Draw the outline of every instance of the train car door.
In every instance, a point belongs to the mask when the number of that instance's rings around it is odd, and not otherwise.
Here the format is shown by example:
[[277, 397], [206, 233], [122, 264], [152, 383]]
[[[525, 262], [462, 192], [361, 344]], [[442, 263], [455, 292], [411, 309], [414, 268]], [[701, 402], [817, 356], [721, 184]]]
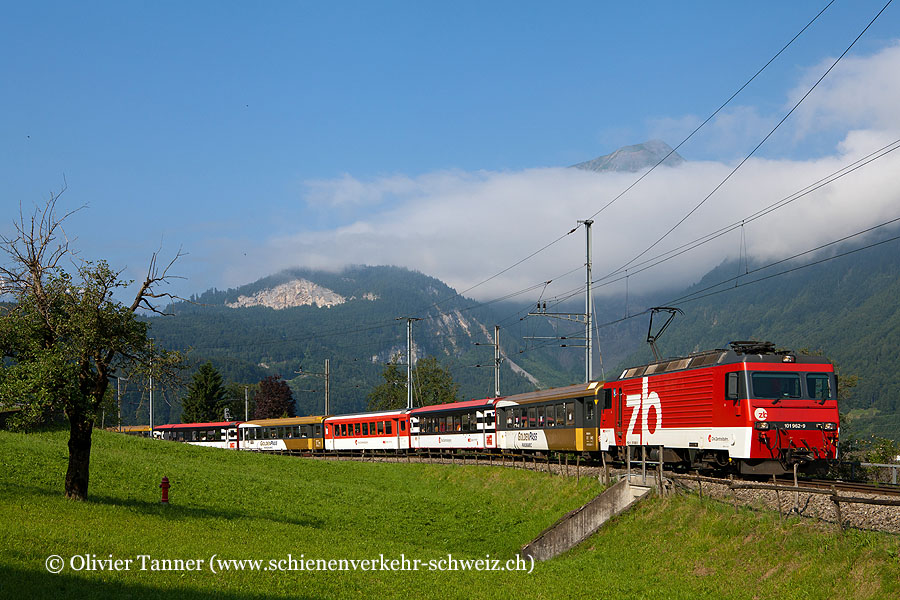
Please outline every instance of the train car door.
[[625, 434], [624, 413], [624, 408], [625, 398], [622, 392], [622, 387], [613, 388], [613, 402], [616, 414], [615, 429], [615, 433], [616, 445], [620, 447], [625, 447]]
[[584, 451], [598, 451], [598, 445], [597, 437], [598, 427], [598, 407], [594, 397], [586, 397], [582, 399], [583, 428], [582, 430], [583, 440], [582, 438], [583, 446], [582, 447]]

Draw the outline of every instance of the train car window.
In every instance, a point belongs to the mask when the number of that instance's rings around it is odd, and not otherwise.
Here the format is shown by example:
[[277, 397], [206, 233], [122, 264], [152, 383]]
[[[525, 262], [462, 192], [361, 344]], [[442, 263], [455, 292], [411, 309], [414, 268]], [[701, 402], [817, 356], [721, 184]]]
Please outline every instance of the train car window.
[[317, 423], [314, 427], [314, 435], [317, 437], [322, 437], [322, 425]]
[[357, 422], [353, 424], [353, 429], [355, 437], [356, 436], [360, 436], [361, 432], [361, 424]]
[[454, 415], [453, 417], [454, 429], [455, 432], [460, 432], [461, 430], [461, 416], [459, 415]]
[[400, 421], [400, 430], [401, 432], [405, 432], [406, 430], [406, 422], [404, 421]]
[[585, 410], [585, 420], [586, 424], [592, 424], [594, 421], [595, 403], [594, 405], [593, 399], [586, 398], [584, 402]]
[[546, 407], [546, 427], [551, 428], [556, 426], [555, 411], [555, 405], [550, 405]]
[[612, 408], [612, 394], [613, 390], [608, 388], [603, 390], [603, 405], [602, 407], [604, 410]]
[[808, 397], [815, 399], [824, 400], [833, 398], [832, 393], [829, 376], [825, 374], [807, 374], [806, 378]]
[[362, 435], [365, 436], [369, 435], [369, 424], [367, 423], [362, 423]]
[[739, 400], [739, 374], [736, 372], [726, 373], [726, 399], [731, 400]]
[[535, 407], [528, 408], [528, 428], [536, 428], [537, 424], [537, 412]]
[[385, 434], [385, 422], [380, 420], [377, 424], [377, 432], [380, 436]]
[[574, 402], [565, 402], [566, 412], [566, 426], [574, 426], [575, 422], [575, 406]]
[[537, 407], [537, 427], [543, 428], [545, 423], [544, 414], [544, 407]]
[[343, 437], [347, 437], [348, 433], [347, 432], [347, 425], [345, 424], [341, 424], [340, 427], [340, 435]]
[[385, 424], [385, 431], [386, 435], [393, 435], [392, 432], [392, 421], [387, 421]]
[[752, 385], [754, 398], [768, 399], [801, 398], [801, 393], [800, 378], [798, 373], [757, 373], [752, 373]]
[[555, 406], [556, 420], [556, 427], [564, 427], [566, 422], [565, 412], [565, 408], [564, 404], [560, 403]]

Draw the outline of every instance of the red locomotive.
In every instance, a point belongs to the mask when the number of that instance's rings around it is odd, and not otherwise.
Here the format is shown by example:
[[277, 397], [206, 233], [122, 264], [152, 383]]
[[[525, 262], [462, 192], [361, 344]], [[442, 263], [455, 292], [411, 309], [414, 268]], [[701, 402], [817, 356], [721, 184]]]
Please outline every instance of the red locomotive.
[[696, 468], [735, 467], [743, 474], [777, 474], [792, 470], [795, 463], [804, 471], [818, 470], [837, 455], [839, 420], [837, 401], [837, 382], [832, 364], [823, 358], [778, 350], [770, 342], [733, 342], [730, 349], [704, 352], [681, 358], [663, 360], [625, 370], [618, 379], [604, 383], [604, 404], [612, 410], [601, 410], [600, 449], [622, 456], [625, 446], [664, 447], [664, 462]]

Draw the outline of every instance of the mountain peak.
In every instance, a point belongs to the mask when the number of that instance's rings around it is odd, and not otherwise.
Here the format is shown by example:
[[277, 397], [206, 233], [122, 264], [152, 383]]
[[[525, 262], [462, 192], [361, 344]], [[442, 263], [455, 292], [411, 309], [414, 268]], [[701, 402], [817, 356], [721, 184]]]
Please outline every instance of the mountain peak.
[[645, 143], [621, 147], [612, 153], [584, 162], [573, 165], [572, 168], [601, 172], [632, 172], [652, 167], [668, 156], [663, 163], [666, 166], [677, 167], [686, 161], [667, 144], [660, 140], [651, 140]]

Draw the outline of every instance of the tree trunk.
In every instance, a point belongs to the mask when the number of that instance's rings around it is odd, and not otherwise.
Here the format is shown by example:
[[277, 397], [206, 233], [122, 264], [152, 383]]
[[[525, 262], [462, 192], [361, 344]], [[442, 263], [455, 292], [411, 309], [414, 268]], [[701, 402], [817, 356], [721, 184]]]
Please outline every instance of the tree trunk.
[[65, 494], [67, 498], [77, 500], [86, 500], [88, 491], [90, 458], [93, 421], [78, 411], [69, 414], [70, 430], [70, 438], [68, 443], [69, 453], [69, 460], [65, 480]]

